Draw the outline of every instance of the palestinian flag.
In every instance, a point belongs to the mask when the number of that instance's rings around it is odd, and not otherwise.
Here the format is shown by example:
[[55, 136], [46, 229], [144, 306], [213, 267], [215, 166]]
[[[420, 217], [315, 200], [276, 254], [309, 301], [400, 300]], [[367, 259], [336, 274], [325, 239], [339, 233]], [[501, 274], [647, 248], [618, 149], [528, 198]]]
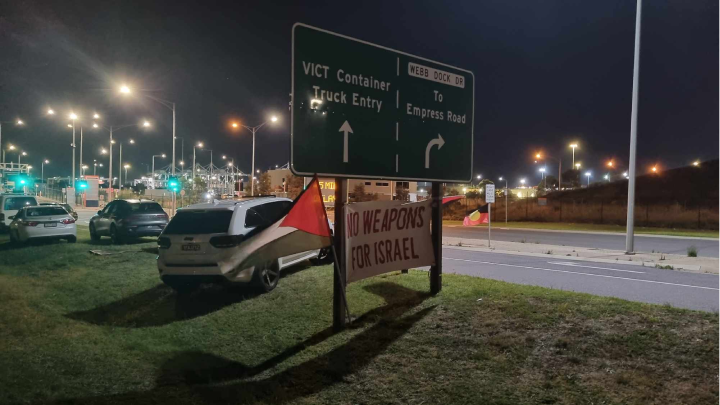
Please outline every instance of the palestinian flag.
[[295, 200], [289, 209], [286, 215], [268, 227], [246, 237], [244, 241], [235, 248], [235, 252], [229, 259], [218, 263], [223, 273], [239, 268], [243, 269], [289, 255], [327, 247], [332, 244], [332, 235], [326, 213], [318, 180], [316, 176], [302, 193]]

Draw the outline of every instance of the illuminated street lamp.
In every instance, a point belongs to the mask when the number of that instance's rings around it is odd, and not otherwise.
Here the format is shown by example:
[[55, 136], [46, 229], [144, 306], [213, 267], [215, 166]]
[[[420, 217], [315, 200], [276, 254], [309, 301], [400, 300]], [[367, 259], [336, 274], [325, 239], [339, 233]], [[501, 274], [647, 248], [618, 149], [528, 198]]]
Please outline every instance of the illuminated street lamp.
[[155, 189], [155, 165], [154, 161], [155, 157], [159, 157], [164, 158], [167, 156], [163, 153], [164, 154], [157, 155], [153, 155], [152, 158], [152, 175], [151, 173], [152, 181], [152, 188]]
[[508, 196], [508, 183], [507, 178], [503, 178], [503, 176], [502, 176], [497, 180], [501, 181], [505, 181], [505, 197], [506, 197], [505, 202], [506, 220], [506, 224], [508, 221], [508, 200], [507, 202]]
[[576, 163], [573, 165], [577, 168], [575, 169], [578, 170], [581, 168], [581, 163]]
[[[126, 128], [137, 127], [148, 128], [152, 125], [146, 120], [144, 120], [140, 123], [130, 124], [115, 126], [111, 125], [107, 127], [99, 125], [97, 126], [93, 125], [94, 128], [100, 128], [105, 130], [109, 132], [109, 169], [108, 178], [111, 179], [113, 178], [112, 173], [112, 159], [113, 155], [112, 150], [115, 141], [113, 138], [114, 133]], [[122, 162], [122, 143], [120, 143], [120, 152], [118, 166], [118, 170], [121, 178]], [[131, 138], [129, 141], [130, 144], [134, 144], [134, 142]], [[103, 154], [108, 152], [102, 152]], [[111, 183], [111, 189], [113, 183]]]
[[653, 173], [657, 173], [658, 169], [657, 166], [653, 166], [651, 169], [651, 170]]
[[614, 162], [611, 160], [607, 162], [607, 166], [611, 168], [615, 167], [614, 166]]
[[[0, 121], [0, 150], [2, 150], [2, 163], [6, 162], [5, 161], [5, 151], [2, 147], [2, 124], [5, 123], [9, 123], [7, 124], [13, 123], [17, 126], [21, 126], [25, 124], [24, 123], [23, 121], [19, 119], [18, 119], [14, 121]], [[12, 149], [8, 148], [10, 149], [8, 150], [14, 150]]]
[[[128, 164], [126, 164], [123, 166], [125, 170], [125, 181], [127, 181], [127, 176], [128, 178], [127, 172], [128, 170], [131, 166]], [[122, 185], [119, 186], [122, 187]]]
[[51, 162], [47, 159], [44, 159], [41, 163], [41, 183], [44, 183], [44, 166], [45, 164], [49, 164]]
[[525, 185], [526, 180], [523, 178], [524, 179], [520, 179], [521, 186], [524, 187]]
[[18, 165], [20, 165], [21, 157], [22, 156], [27, 156], [27, 153], [24, 151], [23, 151], [20, 153], [19, 151], [18, 156]]
[[193, 189], [195, 188], [194, 183], [196, 175], [195, 176], [196, 164], [196, 148], [200, 148], [201, 149], [201, 151], [204, 146], [203, 142], [198, 142], [197, 144], [193, 146], [193, 164], [192, 171]]
[[[235, 129], [241, 126], [252, 132], [252, 156], [251, 173], [255, 173], [255, 136], [257, 131], [267, 123], [267, 121], [254, 127], [250, 127], [245, 125], [239, 124], [239, 126], [234, 126]], [[278, 120], [277, 116], [272, 116], [270, 119], [271, 122], [277, 122]], [[251, 182], [251, 195], [254, 195], [254, 182]], [[311, 107], [312, 109], [312, 104], [314, 100], [311, 100]], [[321, 103], [316, 103], [319, 104]]]
[[589, 172], [586, 172], [585, 174], [587, 177], [587, 185], [589, 188], [589, 183], [591, 175], [591, 172], [587, 171]]
[[578, 146], [577, 142], [572, 144], [570, 144], [569, 147], [572, 148], [572, 156], [573, 166], [575, 166], [574, 157], [575, 159], [575, 150]]
[[698, 167], [700, 166], [700, 162], [698, 159], [696, 162], [695, 160], [692, 164], [693, 166]]
[[535, 155], [538, 160], [545, 158], [543, 159], [552, 159], [558, 162], [558, 190], [562, 189], [561, 188], [562, 181], [562, 160], [548, 155], [543, 156], [540, 152]]

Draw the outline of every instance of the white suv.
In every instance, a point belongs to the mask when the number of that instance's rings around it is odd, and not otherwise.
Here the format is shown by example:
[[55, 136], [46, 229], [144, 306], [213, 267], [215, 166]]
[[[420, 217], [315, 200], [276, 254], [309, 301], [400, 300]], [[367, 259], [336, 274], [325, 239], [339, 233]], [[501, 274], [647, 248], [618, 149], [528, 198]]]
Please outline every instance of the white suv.
[[327, 252], [315, 250], [292, 255], [274, 260], [263, 265], [241, 269], [236, 269], [223, 273], [218, 265], [219, 262], [230, 257], [236, 247], [249, 232], [258, 227], [265, 228], [281, 218], [292, 204], [292, 200], [282, 198], [264, 197], [241, 200], [226, 200], [190, 205], [179, 210], [166, 227], [158, 239], [159, 254], [157, 262], [160, 277], [163, 282], [179, 292], [191, 291], [203, 283], [218, 283], [222, 282], [243, 283], [253, 282], [263, 292], [268, 292], [275, 288], [280, 277], [280, 270], [309, 259], [316, 262], [325, 259]]

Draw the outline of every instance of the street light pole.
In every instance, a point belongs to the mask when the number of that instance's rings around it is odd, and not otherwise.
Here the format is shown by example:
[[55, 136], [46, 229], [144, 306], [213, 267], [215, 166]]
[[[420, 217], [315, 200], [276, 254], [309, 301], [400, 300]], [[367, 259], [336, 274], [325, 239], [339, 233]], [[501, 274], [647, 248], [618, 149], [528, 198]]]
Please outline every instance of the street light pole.
[[71, 182], [73, 189], [75, 186], [75, 151], [76, 147], [75, 142], [75, 119], [77, 118], [74, 113], [71, 115], [72, 121], [72, 128], [73, 132], [72, 143], [72, 177]]
[[630, 147], [628, 193], [627, 223], [626, 244], [626, 254], [632, 254], [634, 251], [634, 209], [635, 191], [636, 169], [637, 126], [637, 110], [639, 87], [640, 51], [641, 23], [641, 18], [642, 0], [637, 0], [636, 11], [635, 40], [634, 58], [633, 81], [632, 98], [631, 121]]
[[41, 162], [41, 183], [45, 184], [44, 183], [44, 164], [49, 164], [49, 161], [50, 160], [46, 159]]
[[80, 148], [79, 159], [79, 163], [81, 170], [81, 178], [83, 177], [83, 173], [82, 169], [83, 163], [82, 163], [83, 143], [83, 127], [81, 124], [80, 129], [81, 129], [80, 134]]
[[[252, 176], [256, 175], [255, 174], [255, 144], [256, 132], [268, 122], [266, 121], [259, 125], [254, 127], [250, 127], [245, 125], [241, 125], [252, 132], [252, 161], [251, 166]], [[251, 195], [254, 195], [254, 186], [255, 182], [251, 180]], [[277, 121], [277, 117], [273, 116], [270, 121], [274, 122]]]
[[152, 188], [155, 189], [155, 169], [154, 171], [155, 166], [154, 161], [155, 157], [160, 157], [165, 158], [165, 154], [160, 154], [162, 155], [153, 155], [152, 158], [152, 171], [151, 175], [152, 179]]

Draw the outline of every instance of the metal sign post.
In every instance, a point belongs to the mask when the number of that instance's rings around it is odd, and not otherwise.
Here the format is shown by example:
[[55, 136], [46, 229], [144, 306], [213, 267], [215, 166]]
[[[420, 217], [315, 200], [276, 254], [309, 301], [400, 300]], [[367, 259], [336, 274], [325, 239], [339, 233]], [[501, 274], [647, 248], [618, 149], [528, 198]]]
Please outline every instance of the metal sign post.
[[491, 241], [491, 223], [492, 209], [492, 205], [495, 201], [495, 184], [486, 184], [485, 189], [485, 199], [488, 204], [488, 246], [490, 249]]
[[335, 179], [335, 250], [341, 252], [334, 278], [333, 326], [336, 331], [344, 328], [346, 303], [342, 300], [347, 276], [343, 242], [345, 237], [343, 207], [347, 202], [348, 178], [425, 181], [432, 182], [432, 213], [431, 230], [436, 263], [430, 269], [431, 289], [433, 295], [441, 291], [442, 257], [442, 183], [468, 183], [472, 179], [474, 111], [474, 74], [469, 71], [296, 22], [292, 29], [291, 116], [291, 145], [290, 168], [294, 175], [331, 177]]

